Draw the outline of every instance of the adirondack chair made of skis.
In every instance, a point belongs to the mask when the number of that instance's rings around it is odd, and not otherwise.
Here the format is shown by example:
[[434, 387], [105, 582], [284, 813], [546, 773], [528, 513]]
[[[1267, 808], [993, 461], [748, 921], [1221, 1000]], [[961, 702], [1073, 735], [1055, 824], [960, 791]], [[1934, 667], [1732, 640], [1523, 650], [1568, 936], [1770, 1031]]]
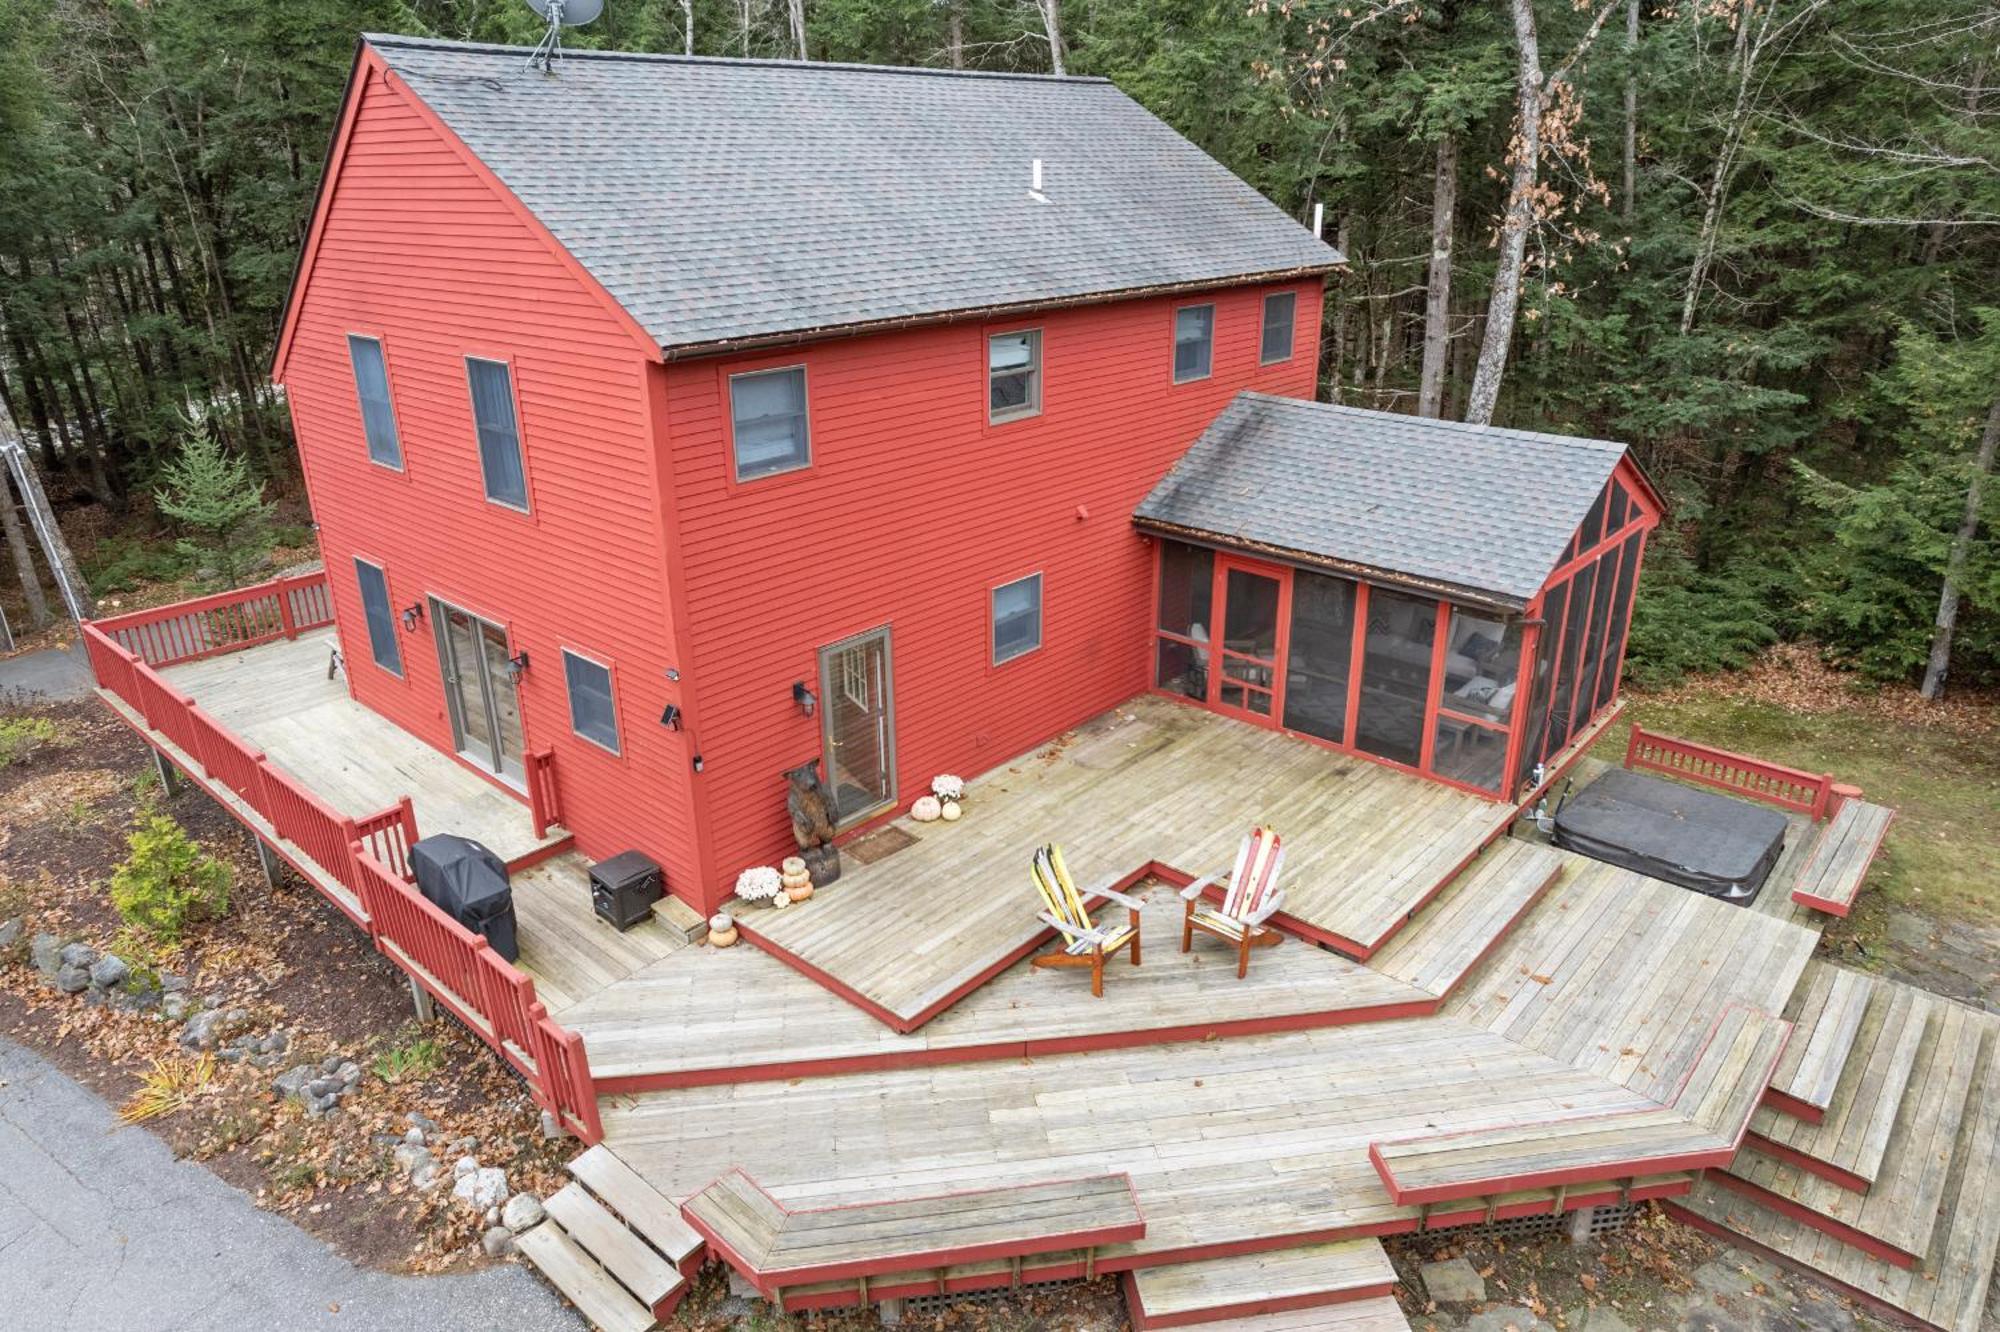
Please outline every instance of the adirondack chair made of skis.
[[[1102, 997], [1105, 960], [1128, 948], [1132, 966], [1140, 965], [1140, 917], [1143, 903], [1106, 885], [1080, 893], [1069, 874], [1059, 847], [1049, 843], [1035, 853], [1031, 869], [1035, 888], [1045, 908], [1038, 918], [1058, 931], [1063, 941], [1057, 950], [1034, 957], [1033, 967], [1089, 967], [1091, 972], [1092, 995]], [[1128, 918], [1126, 922], [1094, 924], [1086, 903], [1093, 896], [1126, 909]]]
[[1251, 948], [1275, 946], [1283, 937], [1266, 923], [1282, 906], [1284, 893], [1278, 882], [1283, 860], [1282, 841], [1274, 830], [1258, 825], [1243, 840], [1220, 907], [1206, 903], [1202, 894], [1215, 883], [1214, 875], [1201, 878], [1181, 891], [1185, 907], [1182, 952], [1190, 952], [1196, 930], [1216, 936], [1234, 945], [1238, 953], [1238, 978], [1246, 977]]

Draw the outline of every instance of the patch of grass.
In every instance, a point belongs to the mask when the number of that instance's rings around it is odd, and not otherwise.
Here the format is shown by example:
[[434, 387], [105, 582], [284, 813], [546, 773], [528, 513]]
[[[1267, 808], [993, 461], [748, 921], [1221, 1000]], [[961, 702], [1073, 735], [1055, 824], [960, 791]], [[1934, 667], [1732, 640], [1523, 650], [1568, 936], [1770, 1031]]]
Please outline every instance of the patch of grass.
[[176, 581], [193, 572], [195, 561], [179, 548], [170, 536], [119, 535], [106, 537], [89, 553], [84, 569], [85, 579], [96, 594], [102, 595], [130, 592], [144, 585]]
[[[1861, 902], [1868, 911], [1884, 914], [1903, 906], [1944, 922], [1963, 921], [1982, 926], [2000, 925], [2000, 896], [1992, 891], [2000, 876], [2000, 763], [1992, 754], [1990, 737], [1963, 735], [1945, 728], [1915, 726], [1866, 709], [1802, 712], [1755, 700], [1704, 695], [1698, 689], [1668, 701], [1634, 695], [1629, 718], [1644, 727], [1814, 772], [1825, 772], [1861, 787], [1867, 800], [1895, 808], [1899, 816], [1873, 866]], [[1616, 761], [1624, 752], [1628, 726], [1622, 723], [1600, 743], [1598, 755]]]
[[139, 1088], [119, 1110], [119, 1118], [126, 1123], [136, 1124], [187, 1108], [214, 1083], [216, 1068], [213, 1055], [204, 1054], [196, 1059], [154, 1059], [148, 1073], [143, 1076]]
[[373, 1070], [383, 1081], [392, 1085], [423, 1079], [435, 1073], [443, 1063], [443, 1050], [434, 1037], [420, 1036], [403, 1041], [384, 1050], [375, 1057], [372, 1063]]
[[46, 718], [34, 716], [18, 716], [0, 720], [0, 768], [6, 768], [57, 742], [58, 732], [54, 722]]

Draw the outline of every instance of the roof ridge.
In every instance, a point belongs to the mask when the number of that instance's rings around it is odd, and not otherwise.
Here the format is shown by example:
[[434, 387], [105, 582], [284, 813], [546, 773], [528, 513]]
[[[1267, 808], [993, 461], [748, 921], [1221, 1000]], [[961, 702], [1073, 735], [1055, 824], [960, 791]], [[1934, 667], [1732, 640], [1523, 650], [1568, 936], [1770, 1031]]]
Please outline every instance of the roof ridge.
[[1408, 413], [1278, 395], [1245, 389], [1238, 396], [1316, 409], [1325, 412], [1397, 421], [1425, 428], [1446, 429], [1465, 433], [1533, 438], [1567, 446], [1587, 446], [1627, 453], [1631, 447], [1623, 442], [1591, 436], [1565, 434], [1549, 431], [1464, 422], [1449, 419], [1417, 416]]
[[[836, 61], [791, 60], [774, 57], [741, 57], [563, 47], [558, 61], [584, 59], [601, 61], [739, 68], [770, 68], [800, 71], [910, 75], [993, 81], [1019, 81], [1066, 85], [1112, 85], [1109, 77], [1097, 76], [886, 65]], [[402, 34], [366, 32], [360, 40], [373, 47], [444, 50], [473, 54], [518, 55], [525, 61], [535, 48], [499, 43], [476, 42]]]

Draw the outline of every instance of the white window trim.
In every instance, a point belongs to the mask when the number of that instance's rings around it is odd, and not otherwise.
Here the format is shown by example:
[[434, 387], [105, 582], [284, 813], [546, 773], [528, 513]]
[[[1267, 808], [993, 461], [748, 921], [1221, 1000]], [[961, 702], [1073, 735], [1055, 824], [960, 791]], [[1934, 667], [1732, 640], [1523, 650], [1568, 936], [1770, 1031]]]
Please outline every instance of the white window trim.
[[[468, 400], [473, 416], [475, 451], [481, 473], [483, 497], [487, 503], [516, 513], [527, 514], [532, 512], [532, 497], [527, 465], [524, 429], [514, 364], [510, 359], [467, 354], [464, 358], [466, 365]], [[522, 478], [523, 501], [519, 504], [494, 496], [486, 470], [485, 453], [480, 439], [476, 399], [473, 395], [470, 366], [476, 362], [498, 366], [505, 370], [515, 438], [515, 449]]]
[[[989, 644], [989, 664], [997, 668], [1041, 651], [1046, 642], [1046, 582], [1043, 571], [1037, 570], [992, 586], [988, 592]], [[1034, 609], [1035, 638], [1032, 644], [1018, 649], [1003, 657], [1000, 653], [998, 638], [999, 617], [996, 612], [995, 604], [1001, 591], [1029, 581], [1036, 582]]]
[[[1297, 292], [1268, 292], [1264, 297], [1260, 311], [1259, 348], [1259, 366], [1267, 366], [1286, 363], [1294, 359], [1297, 348]], [[1271, 358], [1266, 355], [1266, 343], [1268, 339], [1270, 307], [1271, 301], [1290, 298], [1292, 306], [1285, 355]]]
[[565, 659], [572, 658], [604, 670], [610, 702], [614, 733], [618, 741], [614, 747], [578, 730], [574, 701], [566, 666], [564, 671], [565, 702], [569, 709], [572, 735], [617, 757], [623, 757], [623, 730], [618, 701], [616, 676], [611, 664], [569, 647], [562, 647], [561, 652]]
[[[797, 362], [734, 372], [727, 374], [725, 410], [727, 414], [731, 481], [737, 484], [751, 484], [810, 469], [814, 462], [814, 449], [810, 380], [810, 373], [806, 362]], [[805, 454], [803, 460], [794, 465], [745, 477], [740, 473], [740, 461], [737, 448], [734, 388], [736, 380], [784, 372], [799, 371], [803, 404], [802, 416], [805, 428]]]
[[[1039, 326], [999, 330], [988, 333], [986, 340], [986, 376], [988, 425], [1000, 425], [1040, 416], [1043, 411], [1044, 389], [1044, 344], [1043, 329]], [[1029, 371], [1032, 388], [1030, 401], [1022, 406], [995, 413], [992, 403], [992, 389], [995, 373], [992, 364], [992, 347], [995, 339], [1024, 335], [1031, 336], [1033, 353]], [[1019, 375], [1022, 371], [1007, 371], [1011, 375]]]
[[[1170, 367], [1174, 385], [1200, 382], [1212, 378], [1217, 328], [1216, 306], [1214, 302], [1198, 302], [1175, 307], [1171, 330]], [[1205, 309], [1209, 312], [1207, 332], [1207, 365], [1202, 373], [1182, 376], [1178, 365], [1179, 329], [1180, 317], [1184, 312]]]
[[393, 637], [398, 618], [384, 564], [356, 555], [353, 560], [356, 566], [365, 566], [376, 571], [382, 580], [383, 594], [389, 618], [390, 640], [395, 649], [395, 657], [398, 664], [395, 669], [382, 665], [374, 649], [373, 637], [367, 610], [367, 600], [357, 575], [357, 594], [362, 600], [363, 626], [370, 639], [370, 662], [377, 668], [399, 680], [406, 678], [407, 662], [400, 642]]

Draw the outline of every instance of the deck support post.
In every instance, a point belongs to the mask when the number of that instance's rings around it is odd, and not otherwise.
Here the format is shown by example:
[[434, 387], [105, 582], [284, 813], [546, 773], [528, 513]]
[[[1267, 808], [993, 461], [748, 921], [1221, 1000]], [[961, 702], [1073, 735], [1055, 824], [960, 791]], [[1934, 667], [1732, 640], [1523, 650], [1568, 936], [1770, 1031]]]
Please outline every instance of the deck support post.
[[252, 834], [260, 869], [267, 887], [275, 890], [281, 887], [282, 863], [272, 846], [260, 836]]
[[156, 774], [164, 796], [170, 799], [179, 795], [184, 788], [185, 782], [179, 770], [166, 756], [163, 750], [156, 747], [151, 750]]
[[885, 1326], [897, 1326], [903, 1321], [904, 1301], [901, 1297], [881, 1300], [877, 1306], [877, 1313], [880, 1323]]
[[408, 983], [412, 997], [416, 1020], [427, 1025], [435, 1021], [435, 1002], [433, 996], [421, 986], [414, 976], [409, 976]]
[[1597, 1209], [1593, 1206], [1585, 1206], [1571, 1212], [1567, 1229], [1567, 1235], [1571, 1244], [1580, 1245], [1589, 1242]]

